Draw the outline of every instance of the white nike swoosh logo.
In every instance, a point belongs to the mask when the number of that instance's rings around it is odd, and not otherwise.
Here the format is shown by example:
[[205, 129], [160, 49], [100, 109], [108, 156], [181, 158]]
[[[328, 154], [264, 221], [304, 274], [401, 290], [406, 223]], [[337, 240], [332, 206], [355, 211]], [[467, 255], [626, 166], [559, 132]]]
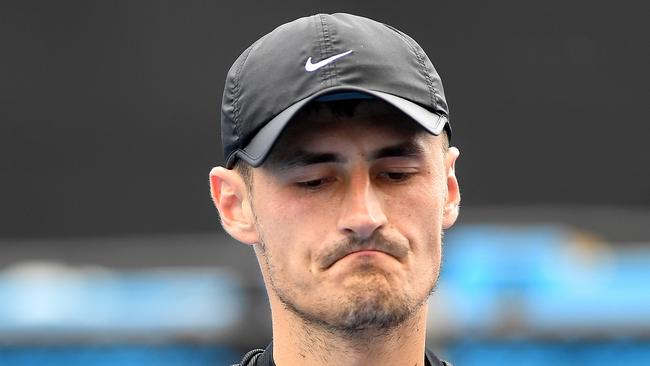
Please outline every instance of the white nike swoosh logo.
[[309, 57], [305, 65], [305, 70], [309, 72], [315, 71], [316, 70], [332, 62], [353, 52], [353, 50], [349, 50], [349, 51], [329, 57], [314, 64], [311, 63], [312, 59], [313, 58]]

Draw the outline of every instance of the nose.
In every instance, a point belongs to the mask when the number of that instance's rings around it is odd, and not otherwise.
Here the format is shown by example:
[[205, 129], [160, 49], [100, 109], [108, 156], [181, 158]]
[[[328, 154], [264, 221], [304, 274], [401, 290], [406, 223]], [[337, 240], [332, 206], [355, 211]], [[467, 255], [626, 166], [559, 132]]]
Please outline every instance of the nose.
[[339, 230], [345, 235], [360, 240], [365, 240], [370, 238], [375, 231], [387, 224], [387, 219], [380, 201], [374, 187], [373, 187], [367, 174], [360, 174], [356, 177], [351, 178], [345, 195], [342, 203], [338, 225]]

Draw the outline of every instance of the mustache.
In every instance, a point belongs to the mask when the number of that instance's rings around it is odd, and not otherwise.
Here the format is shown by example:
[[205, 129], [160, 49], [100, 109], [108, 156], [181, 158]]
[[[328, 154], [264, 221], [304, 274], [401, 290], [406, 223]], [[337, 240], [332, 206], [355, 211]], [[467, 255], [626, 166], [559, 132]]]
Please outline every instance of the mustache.
[[317, 258], [317, 263], [320, 263], [322, 269], [326, 269], [330, 267], [340, 259], [352, 253], [363, 250], [374, 250], [382, 252], [392, 256], [399, 260], [405, 257], [409, 253], [409, 248], [407, 244], [388, 239], [384, 234], [376, 231], [370, 238], [363, 240], [353, 239], [355, 238], [347, 239], [337, 243]]

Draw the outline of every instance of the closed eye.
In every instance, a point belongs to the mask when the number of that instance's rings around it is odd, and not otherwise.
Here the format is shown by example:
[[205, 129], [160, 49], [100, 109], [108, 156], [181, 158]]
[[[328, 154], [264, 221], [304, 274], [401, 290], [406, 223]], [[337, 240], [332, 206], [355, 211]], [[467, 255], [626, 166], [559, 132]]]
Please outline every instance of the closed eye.
[[414, 174], [415, 173], [405, 172], [382, 172], [378, 174], [378, 178], [391, 182], [403, 182], [411, 178]]
[[324, 177], [326, 178], [321, 178], [304, 181], [294, 183], [299, 187], [307, 189], [314, 190], [318, 189], [334, 181], [336, 179], [333, 177]]

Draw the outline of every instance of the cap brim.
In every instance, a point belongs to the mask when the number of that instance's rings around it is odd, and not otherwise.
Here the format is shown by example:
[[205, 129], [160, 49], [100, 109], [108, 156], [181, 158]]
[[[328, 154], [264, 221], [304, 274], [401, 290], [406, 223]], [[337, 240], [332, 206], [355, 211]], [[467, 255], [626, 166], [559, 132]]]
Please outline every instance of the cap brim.
[[434, 135], [439, 135], [448, 123], [448, 118], [443, 114], [436, 114], [410, 101], [394, 95], [382, 92], [349, 86], [338, 86], [323, 90], [308, 97], [292, 105], [284, 110], [262, 127], [245, 148], [239, 149], [229, 157], [226, 163], [226, 168], [232, 168], [238, 157], [254, 167], [260, 166], [263, 162], [283, 130], [297, 112], [308, 103], [328, 94], [343, 92], [352, 92], [365, 94], [384, 101], [398, 109], [420, 124], [424, 129]]

